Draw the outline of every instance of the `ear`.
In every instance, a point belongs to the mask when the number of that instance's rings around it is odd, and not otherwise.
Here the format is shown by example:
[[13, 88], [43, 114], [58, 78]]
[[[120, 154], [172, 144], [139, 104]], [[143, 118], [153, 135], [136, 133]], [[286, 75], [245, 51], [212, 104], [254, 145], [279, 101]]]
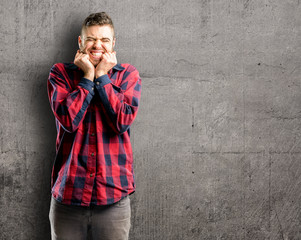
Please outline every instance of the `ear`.
[[80, 49], [82, 45], [82, 41], [81, 36], [78, 36], [78, 45]]
[[116, 38], [114, 36], [113, 40], [113, 44], [112, 42], [113, 45], [113, 49], [115, 46]]

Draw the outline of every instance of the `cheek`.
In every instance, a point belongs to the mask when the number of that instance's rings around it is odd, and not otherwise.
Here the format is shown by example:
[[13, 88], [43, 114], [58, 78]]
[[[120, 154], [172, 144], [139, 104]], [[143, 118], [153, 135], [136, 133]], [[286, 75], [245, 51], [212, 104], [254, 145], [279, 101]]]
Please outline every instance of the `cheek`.
[[110, 43], [106, 43], [104, 44], [108, 50], [112, 50], [113, 49], [113, 45]]
[[89, 43], [91, 42], [85, 42], [87, 43], [83, 44], [83, 48], [86, 49], [90, 49], [91, 48], [93, 44]]

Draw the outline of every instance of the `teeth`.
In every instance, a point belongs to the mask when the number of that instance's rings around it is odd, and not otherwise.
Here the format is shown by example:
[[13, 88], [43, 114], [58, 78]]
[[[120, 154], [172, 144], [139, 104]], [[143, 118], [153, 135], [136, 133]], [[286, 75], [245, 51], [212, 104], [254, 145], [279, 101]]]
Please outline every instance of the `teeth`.
[[94, 52], [90, 53], [94, 56], [101, 56], [101, 53]]

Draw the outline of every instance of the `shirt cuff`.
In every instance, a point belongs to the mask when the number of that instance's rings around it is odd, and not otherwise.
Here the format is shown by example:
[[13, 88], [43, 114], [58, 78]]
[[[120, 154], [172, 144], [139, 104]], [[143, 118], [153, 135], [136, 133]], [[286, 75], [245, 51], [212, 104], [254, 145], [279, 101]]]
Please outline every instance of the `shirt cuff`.
[[91, 81], [85, 78], [82, 78], [78, 85], [79, 86], [83, 87], [84, 88], [90, 92], [90, 93], [94, 92], [94, 82]]
[[112, 83], [107, 74], [103, 75], [97, 78], [95, 81], [96, 86], [100, 86], [102, 87], [107, 84]]

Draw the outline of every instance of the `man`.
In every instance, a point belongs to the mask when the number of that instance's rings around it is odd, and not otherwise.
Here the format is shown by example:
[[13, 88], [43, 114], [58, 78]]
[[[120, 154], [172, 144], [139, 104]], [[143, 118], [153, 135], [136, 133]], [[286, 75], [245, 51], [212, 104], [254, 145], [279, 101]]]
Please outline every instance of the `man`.
[[138, 72], [131, 64], [117, 64], [115, 46], [114, 26], [110, 17], [105, 12], [90, 14], [85, 20], [82, 27], [81, 34], [78, 38], [79, 49], [75, 56], [74, 63], [67, 64], [59, 63], [54, 65], [51, 70], [48, 81], [48, 93], [51, 106], [56, 120], [57, 132], [56, 148], [57, 152], [52, 174], [52, 196], [49, 217], [50, 218], [52, 239], [85, 239], [91, 235], [93, 239], [128, 239], [130, 224], [130, 200], [128, 195], [135, 191], [132, 148], [130, 141], [130, 126], [133, 122], [137, 114], [141, 91], [141, 80]]

